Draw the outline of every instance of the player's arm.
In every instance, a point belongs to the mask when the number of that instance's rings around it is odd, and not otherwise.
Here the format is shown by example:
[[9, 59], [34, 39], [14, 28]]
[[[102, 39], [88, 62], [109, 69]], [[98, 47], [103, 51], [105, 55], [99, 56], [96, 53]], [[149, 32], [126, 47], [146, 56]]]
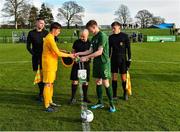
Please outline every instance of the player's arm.
[[93, 53], [88, 55], [84, 57], [82, 57], [81, 61], [89, 61], [87, 60], [92, 59], [102, 55], [103, 53], [103, 49], [105, 46], [106, 42], [106, 38], [102, 35], [99, 39], [99, 45], [98, 50]]
[[111, 59], [112, 53], [112, 44], [111, 35], [109, 38], [109, 56]]
[[50, 46], [51, 50], [55, 52], [59, 57], [69, 57], [73, 58], [73, 55], [71, 54], [64, 53], [59, 50], [54, 39], [52, 38], [48, 41], [50, 41]]
[[91, 46], [90, 49], [83, 52], [80, 52], [76, 53], [76, 56], [85, 56], [90, 54], [94, 51], [93, 50]]
[[129, 69], [131, 62], [131, 47], [130, 40], [127, 35], [126, 41], [126, 45], [127, 59], [127, 66]]
[[127, 56], [128, 60], [131, 60], [131, 47], [130, 40], [127, 36], [126, 43]]
[[27, 38], [27, 42], [26, 47], [30, 54], [33, 55], [34, 54], [31, 46], [32, 42], [31, 36], [31, 32], [30, 31]]
[[97, 51], [93, 53], [86, 56], [87, 60], [95, 58], [102, 55], [103, 51], [103, 47], [101, 46], [100, 46]]

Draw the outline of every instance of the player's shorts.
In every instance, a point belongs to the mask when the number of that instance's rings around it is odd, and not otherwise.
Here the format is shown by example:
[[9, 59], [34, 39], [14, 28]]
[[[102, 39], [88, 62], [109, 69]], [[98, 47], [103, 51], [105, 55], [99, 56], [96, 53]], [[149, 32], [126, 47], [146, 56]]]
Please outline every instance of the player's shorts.
[[126, 74], [127, 72], [127, 68], [126, 61], [116, 62], [116, 61], [111, 59], [111, 73], [112, 73]]
[[37, 71], [38, 69], [38, 64], [40, 64], [40, 68], [42, 69], [42, 58], [43, 57], [34, 55], [33, 57], [32, 55], [32, 65], [33, 71]]
[[53, 72], [47, 71], [43, 71], [43, 82], [46, 83], [54, 83], [54, 82], [56, 78], [56, 72], [55, 71]]
[[95, 78], [99, 78], [100, 80], [100, 78], [105, 80], [106, 79], [110, 79], [111, 77], [111, 70], [110, 72], [111, 68], [110, 61], [109, 61], [105, 63], [101, 63], [93, 62], [93, 77]]
[[[74, 62], [71, 72], [70, 80], [77, 81], [78, 79], [78, 71], [80, 68], [79, 69], [79, 64], [75, 63]], [[90, 63], [88, 62], [86, 63], [84, 63], [84, 69], [88, 70], [87, 71], [87, 82], [89, 82], [90, 78]]]

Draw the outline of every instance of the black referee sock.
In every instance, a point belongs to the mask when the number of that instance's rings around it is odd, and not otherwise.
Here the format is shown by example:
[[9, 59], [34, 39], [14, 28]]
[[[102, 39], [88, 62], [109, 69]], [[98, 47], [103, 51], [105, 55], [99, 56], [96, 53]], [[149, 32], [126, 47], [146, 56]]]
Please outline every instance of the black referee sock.
[[39, 96], [43, 96], [44, 87], [44, 83], [43, 82], [39, 82], [41, 83], [38, 83], [39, 91]]
[[113, 97], [117, 97], [117, 81], [112, 80], [112, 85], [113, 93]]
[[83, 92], [84, 100], [87, 100], [87, 95], [88, 89], [88, 85], [84, 84], [83, 84], [82, 88]]
[[72, 84], [71, 91], [72, 89], [72, 95], [71, 100], [74, 99], [76, 94], [77, 88], [78, 85], [76, 85]]
[[124, 93], [123, 95], [125, 96], [126, 94], [126, 81], [123, 81], [122, 84], [123, 89]]

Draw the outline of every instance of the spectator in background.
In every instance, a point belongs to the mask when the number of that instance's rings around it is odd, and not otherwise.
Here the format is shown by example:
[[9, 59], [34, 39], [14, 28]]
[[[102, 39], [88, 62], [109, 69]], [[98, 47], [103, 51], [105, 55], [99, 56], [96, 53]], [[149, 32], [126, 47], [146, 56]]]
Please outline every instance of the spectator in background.
[[143, 40], [143, 34], [142, 33], [138, 33], [138, 42], [141, 42], [142, 44]]
[[137, 42], [136, 41], [136, 39], [137, 35], [134, 31], [132, 35], [133, 43]]

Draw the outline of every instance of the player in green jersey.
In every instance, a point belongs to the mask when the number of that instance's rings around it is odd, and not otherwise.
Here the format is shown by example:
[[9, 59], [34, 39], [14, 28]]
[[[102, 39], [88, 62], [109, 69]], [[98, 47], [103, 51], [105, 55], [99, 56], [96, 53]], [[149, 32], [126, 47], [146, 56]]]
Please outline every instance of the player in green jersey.
[[[111, 77], [111, 73], [109, 53], [109, 49], [108, 38], [106, 34], [101, 31], [100, 30], [96, 21], [95, 20], [91, 20], [86, 24], [86, 28], [93, 34], [93, 37], [91, 41], [91, 48], [88, 50], [84, 52], [80, 52], [75, 55], [80, 56], [84, 55], [81, 57], [81, 61], [84, 62], [88, 61], [89, 59], [93, 59], [93, 77], [96, 78], [96, 88], [98, 100], [98, 102], [97, 104], [92, 106], [91, 108], [93, 109], [102, 108], [104, 107], [103, 103], [103, 99], [102, 86], [104, 86], [106, 90], [106, 93], [108, 97], [110, 105], [109, 111], [111, 112], [115, 112], [116, 110], [114, 105], [113, 104], [112, 94], [111, 90], [112, 90], [110, 85], [109, 80]], [[85, 55], [87, 56], [84, 56]]]

